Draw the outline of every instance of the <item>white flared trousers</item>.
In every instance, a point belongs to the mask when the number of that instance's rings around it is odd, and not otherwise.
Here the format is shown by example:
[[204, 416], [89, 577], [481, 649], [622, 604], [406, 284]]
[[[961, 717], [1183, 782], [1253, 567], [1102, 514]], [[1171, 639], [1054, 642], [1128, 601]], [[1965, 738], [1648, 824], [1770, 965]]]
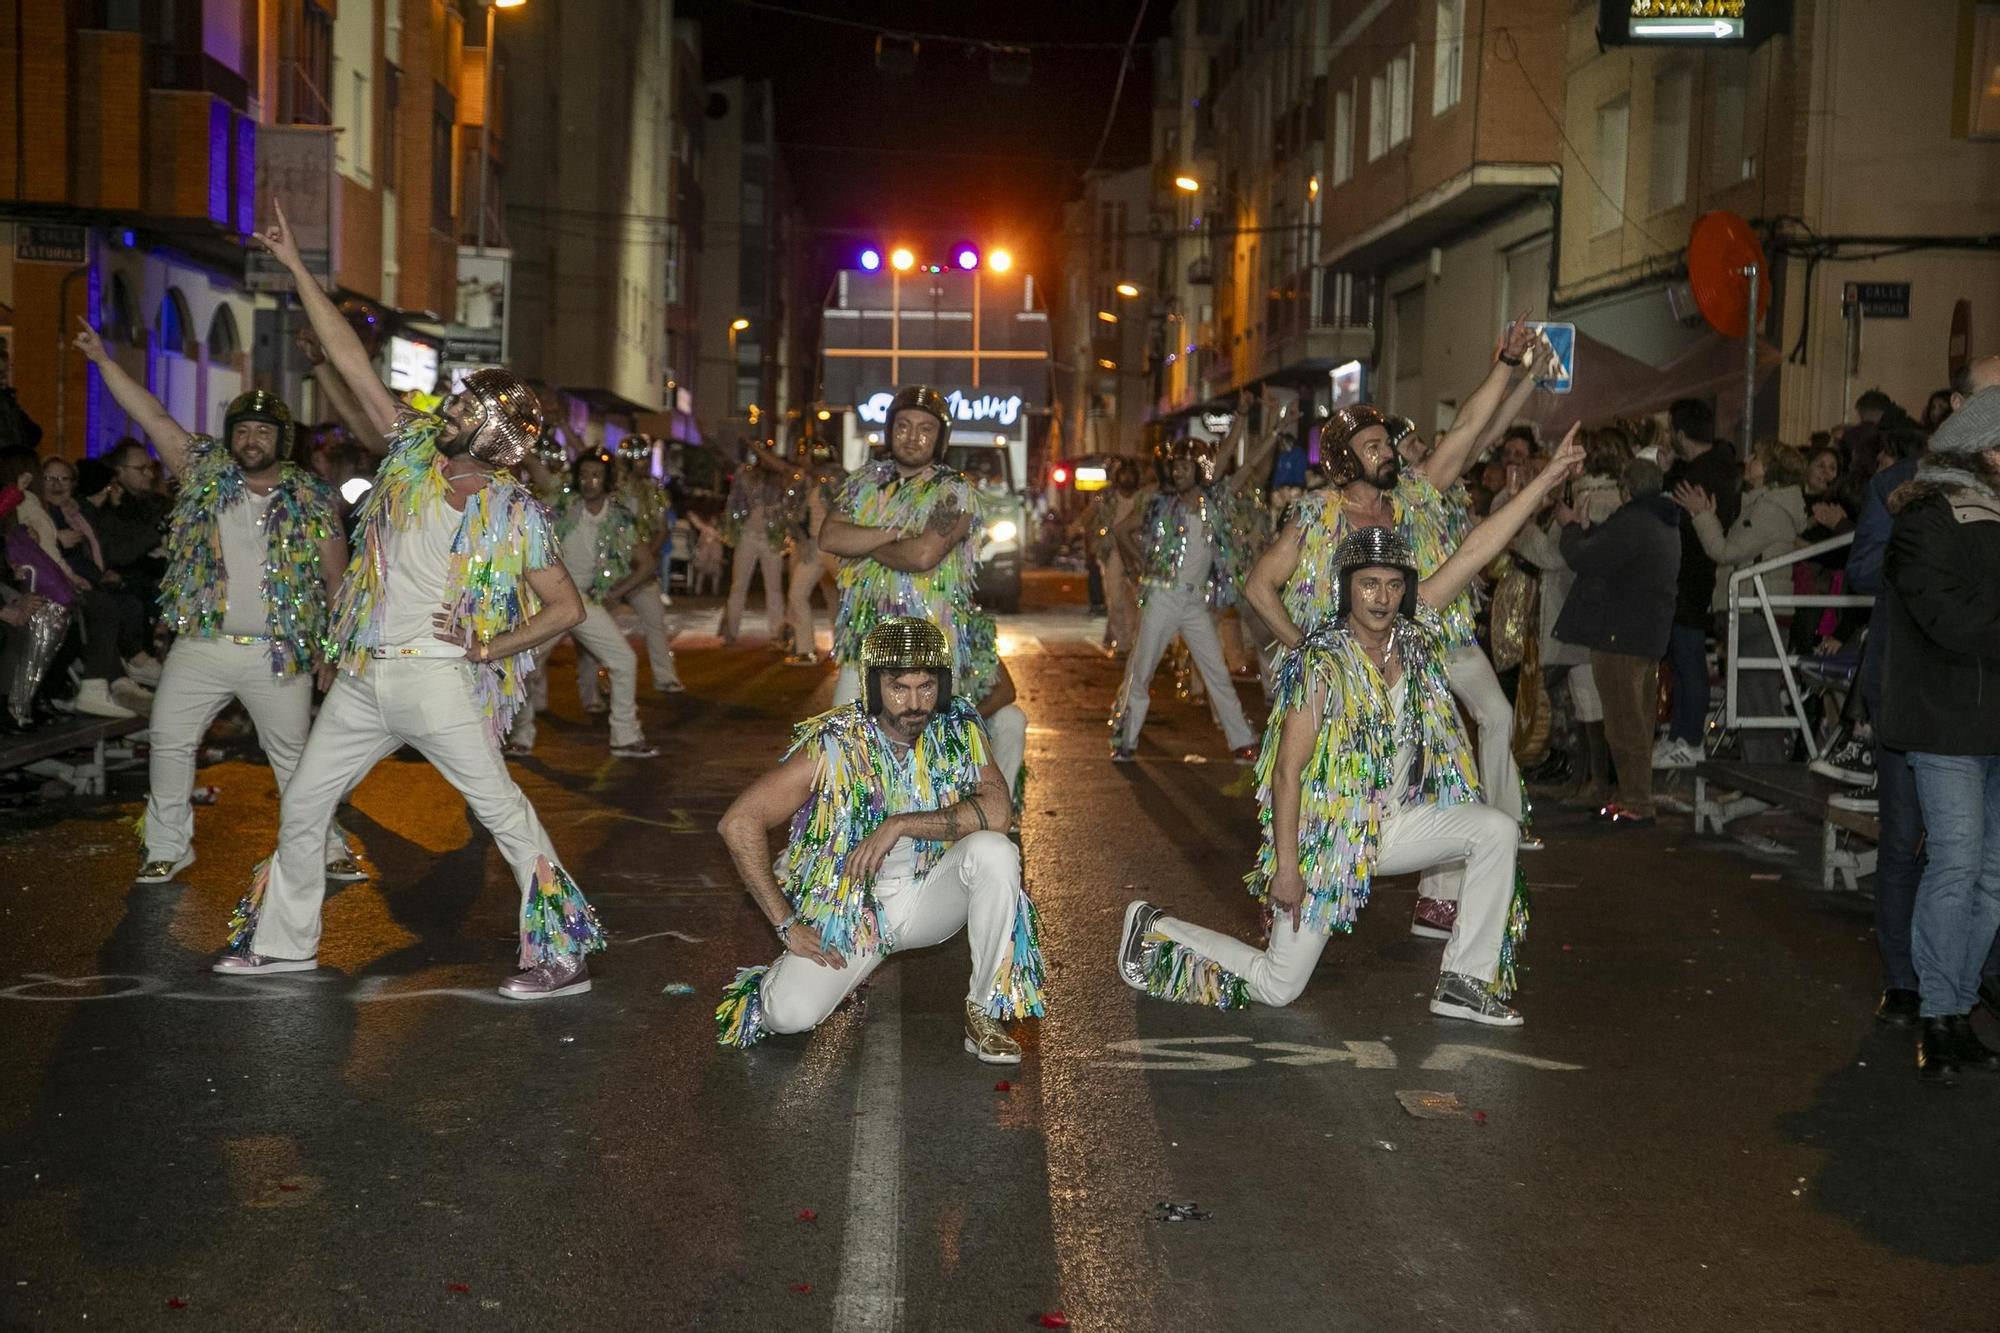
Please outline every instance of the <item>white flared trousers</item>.
[[284, 790], [278, 844], [251, 950], [283, 960], [317, 956], [326, 882], [321, 833], [341, 798], [383, 758], [406, 744], [415, 747], [462, 796], [475, 818], [489, 831], [520, 886], [525, 908], [538, 860], [561, 863], [527, 796], [513, 780], [474, 693], [473, 666], [462, 659], [415, 658], [371, 660], [362, 676], [342, 675], [327, 696], [293, 779]]
[[[622, 604], [631, 608], [645, 642], [654, 689], [663, 691], [681, 682], [671, 645], [659, 583], [649, 582], [630, 592], [624, 599], [604, 602], [605, 609], [615, 618], [616, 608]], [[587, 709], [596, 705], [600, 697], [597, 675], [601, 663], [579, 643], [578, 649], [577, 682], [580, 703]]]
[[[200, 745], [211, 723], [232, 700], [243, 703], [283, 795], [305, 750], [311, 723], [312, 683], [308, 673], [279, 678], [270, 667], [270, 644], [184, 638], [176, 640], [166, 657], [150, 717], [149, 793], [145, 813], [145, 860], [178, 863], [189, 854], [195, 829], [191, 797]], [[343, 859], [350, 853], [330, 813], [322, 842], [325, 860]]]
[[724, 639], [736, 639], [741, 629], [752, 575], [761, 569], [767, 632], [774, 643], [781, 636], [785, 612], [783, 576], [784, 551], [782, 546], [774, 547], [769, 543], [761, 510], [752, 512], [731, 555], [730, 590], [722, 630]]
[[794, 536], [792, 544], [787, 599], [788, 622], [793, 632], [794, 652], [802, 654], [817, 652], [816, 617], [812, 607], [812, 593], [816, 587], [822, 588], [824, 600], [830, 616], [836, 613], [839, 605], [839, 594], [834, 578], [837, 561], [834, 557], [823, 556], [811, 539]]
[[[1445, 947], [1441, 971], [1464, 974], [1490, 984], [1497, 973], [1500, 949], [1513, 890], [1518, 834], [1516, 822], [1492, 807], [1474, 803], [1448, 807], [1428, 804], [1403, 808], [1383, 821], [1376, 866], [1377, 876], [1409, 873], [1452, 862], [1465, 862], [1464, 884], [1453, 932]], [[1287, 1006], [1303, 992], [1330, 937], [1320, 931], [1295, 929], [1286, 915], [1274, 921], [1268, 947], [1261, 950], [1231, 936], [1172, 917], [1161, 916], [1153, 929], [1244, 978], [1254, 1001], [1272, 1006]]]
[[1243, 712], [1226, 665], [1212, 615], [1203, 593], [1174, 588], [1150, 587], [1141, 613], [1136, 643], [1129, 658], [1122, 688], [1125, 724], [1120, 744], [1127, 748], [1135, 747], [1149, 708], [1150, 685], [1165, 652], [1177, 634], [1184, 640], [1208, 693], [1211, 709], [1224, 733], [1226, 744], [1234, 751], [1256, 740]]
[[[596, 695], [595, 674], [601, 662], [610, 675], [610, 746], [619, 747], [641, 744], [643, 737], [636, 710], [637, 655], [609, 612], [601, 604], [587, 603], [585, 619], [569, 631], [578, 651], [579, 692], [587, 705]], [[537, 735], [535, 693], [531, 690], [529, 699], [518, 715], [508, 740], [513, 744], [532, 749]], [[586, 695], [580, 682], [587, 676], [592, 684]]]
[[[966, 930], [972, 962], [967, 998], [983, 1008], [989, 1001], [997, 976], [1014, 944], [1012, 932], [1021, 879], [1019, 850], [1003, 833], [986, 831], [971, 833], [952, 845], [924, 878], [877, 882], [873, 889], [882, 911], [883, 925], [898, 953], [943, 943]], [[887, 956], [877, 952], [847, 957], [844, 967], [830, 967], [786, 952], [762, 978], [763, 1024], [773, 1032], [794, 1033], [817, 1027]]]

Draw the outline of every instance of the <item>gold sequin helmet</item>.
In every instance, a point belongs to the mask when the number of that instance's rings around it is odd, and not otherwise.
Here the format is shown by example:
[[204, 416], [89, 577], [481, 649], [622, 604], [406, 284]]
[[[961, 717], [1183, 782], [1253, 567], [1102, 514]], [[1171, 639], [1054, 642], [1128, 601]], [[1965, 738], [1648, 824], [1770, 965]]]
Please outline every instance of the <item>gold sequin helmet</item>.
[[950, 697], [952, 687], [951, 652], [943, 632], [932, 622], [914, 617], [891, 617], [880, 622], [863, 638], [862, 649], [867, 711], [872, 715], [881, 712], [880, 676], [884, 673], [931, 671], [937, 675], [939, 682], [939, 707]]
[[242, 421], [263, 421], [276, 427], [278, 434], [277, 456], [282, 459], [290, 455], [295, 434], [295, 422], [290, 409], [282, 399], [262, 389], [253, 389], [236, 396], [225, 409], [223, 433], [225, 448], [233, 435], [236, 425]]
[[918, 384], [904, 387], [895, 396], [888, 411], [883, 436], [885, 443], [893, 438], [894, 425], [898, 414], [906, 410], [921, 411], [934, 417], [940, 426], [930, 462], [935, 463], [943, 459], [951, 431], [951, 416], [945, 396], [930, 385]]
[[1352, 448], [1352, 441], [1361, 431], [1370, 427], [1383, 427], [1393, 438], [1397, 434], [1390, 420], [1381, 410], [1370, 404], [1358, 404], [1337, 409], [1322, 428], [1319, 465], [1329, 484], [1337, 487], [1349, 484], [1361, 476], [1361, 463]]
[[465, 381], [462, 393], [474, 403], [483, 417], [470, 450], [473, 457], [493, 467], [511, 467], [521, 462], [544, 436], [544, 422], [540, 402], [531, 388], [515, 374], [495, 367], [474, 371]]

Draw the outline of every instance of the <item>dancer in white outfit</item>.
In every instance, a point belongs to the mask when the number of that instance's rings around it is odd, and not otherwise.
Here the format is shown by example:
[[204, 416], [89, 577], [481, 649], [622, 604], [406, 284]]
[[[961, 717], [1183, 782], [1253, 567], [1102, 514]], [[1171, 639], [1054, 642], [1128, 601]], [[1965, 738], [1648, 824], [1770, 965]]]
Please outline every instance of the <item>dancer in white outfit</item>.
[[[150, 787], [143, 827], [144, 850], [138, 884], [168, 883], [195, 861], [192, 791], [200, 742], [219, 713], [235, 700], [248, 712], [283, 793], [296, 769], [309, 732], [314, 674], [324, 670], [320, 641], [349, 556], [329, 492], [311, 473], [289, 462], [293, 417], [283, 401], [259, 389], [242, 394], [225, 409], [223, 440], [189, 434], [106, 351], [87, 323], [75, 340], [119, 405], [153, 442], [163, 464], [181, 482], [165, 543], [169, 564], [161, 584], [165, 619], [177, 636], [165, 662], [150, 716]], [[331, 818], [323, 832], [324, 871], [330, 879], [349, 882], [366, 878]]]
[[584, 956], [604, 945], [602, 930], [501, 756], [499, 739], [524, 701], [533, 650], [583, 621], [584, 603], [561, 561], [548, 513], [507, 470], [520, 463], [543, 430], [539, 406], [530, 388], [504, 370], [476, 371], [436, 416], [405, 410], [378, 379], [360, 340], [304, 265], [279, 207], [275, 226], [257, 238], [288, 270], [330, 361], [390, 446], [358, 521], [360, 545], [341, 590], [327, 638], [339, 672], [284, 798], [276, 855], [259, 867], [232, 923], [231, 948], [214, 970], [242, 975], [296, 972], [316, 968], [325, 880], [319, 840], [336, 804], [379, 760], [406, 744], [416, 747], [460, 793], [509, 863], [521, 892], [519, 972], [499, 988], [508, 998], [537, 999], [582, 993], [591, 987]]

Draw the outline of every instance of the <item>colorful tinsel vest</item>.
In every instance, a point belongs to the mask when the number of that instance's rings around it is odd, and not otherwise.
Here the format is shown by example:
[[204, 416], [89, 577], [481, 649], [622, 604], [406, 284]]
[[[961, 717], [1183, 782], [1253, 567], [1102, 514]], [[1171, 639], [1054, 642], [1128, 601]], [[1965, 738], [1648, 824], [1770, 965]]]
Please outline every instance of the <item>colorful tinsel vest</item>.
[[[610, 499], [599, 516], [590, 583], [580, 590], [587, 601], [600, 604], [611, 590], [631, 573], [636, 549], [642, 540], [637, 518], [620, 500]], [[562, 544], [569, 542], [584, 511], [584, 501], [579, 492], [570, 491], [563, 495], [556, 509], [555, 527]]]
[[[559, 545], [547, 509], [509, 475], [496, 472], [482, 489], [467, 498], [452, 544], [448, 587], [454, 628], [469, 640], [488, 641], [519, 626], [541, 607], [526, 577], [529, 571], [560, 563]], [[387, 571], [385, 541], [390, 532], [408, 527], [434, 503], [444, 502], [451, 488], [435, 445], [444, 420], [414, 412], [404, 417], [389, 437], [389, 452], [356, 519], [360, 539], [335, 606], [327, 639], [328, 655], [344, 674], [363, 675], [373, 648], [381, 647]], [[504, 737], [526, 696], [526, 680], [535, 665], [532, 652], [474, 665], [476, 693], [493, 734]]]
[[733, 478], [721, 527], [724, 542], [731, 547], [739, 545], [752, 515], [761, 509], [766, 541], [772, 550], [783, 550], [786, 543], [785, 481], [753, 461], [739, 467]]
[[[1331, 617], [1337, 580], [1335, 554], [1342, 540], [1353, 530], [1341, 491], [1331, 488], [1307, 495], [1294, 503], [1289, 517], [1300, 529], [1301, 552], [1298, 566], [1283, 592], [1286, 609], [1301, 630], [1308, 631]], [[1419, 473], [1408, 473], [1389, 494], [1393, 525], [1417, 558], [1419, 579], [1427, 578], [1447, 560], [1471, 525], [1468, 506], [1454, 507], [1447, 497]], [[1449, 650], [1476, 644], [1476, 613], [1471, 589], [1464, 591], [1440, 612]]]
[[[841, 664], [859, 664], [862, 642], [870, 630], [885, 617], [911, 616], [929, 620], [942, 630], [953, 652], [954, 673], [964, 673], [968, 667], [958, 622], [973, 607], [975, 529], [933, 569], [919, 573], [897, 571], [867, 557], [843, 559], [836, 578], [842, 597], [835, 625], [834, 654]], [[836, 497], [835, 510], [860, 526], [915, 532], [922, 531], [939, 508], [977, 514], [977, 498], [963, 474], [939, 464], [910, 479], [902, 479], [892, 461], [867, 465], [849, 476]]]
[[[270, 657], [273, 673], [283, 678], [310, 669], [328, 622], [319, 544], [339, 531], [328, 489], [316, 476], [292, 463], [282, 465], [266, 518], [267, 554], [260, 588], [271, 640]], [[178, 635], [209, 639], [219, 634], [231, 594], [224, 564], [220, 522], [221, 512], [245, 499], [248, 484], [228, 451], [214, 437], [199, 435], [189, 438], [189, 463], [169, 520], [166, 542], [167, 570], [159, 598], [165, 620]]]
[[648, 477], [638, 476], [629, 479], [618, 487], [614, 498], [631, 512], [636, 524], [639, 541], [651, 544], [667, 530], [670, 498], [664, 488]]
[[1241, 519], [1235, 495], [1226, 482], [1217, 482], [1179, 494], [1158, 491], [1148, 500], [1140, 522], [1139, 546], [1142, 557], [1140, 598], [1142, 606], [1152, 590], [1176, 586], [1194, 521], [1198, 518], [1213, 549], [1204, 592], [1208, 605], [1219, 611], [1235, 603], [1244, 572], [1239, 535]]

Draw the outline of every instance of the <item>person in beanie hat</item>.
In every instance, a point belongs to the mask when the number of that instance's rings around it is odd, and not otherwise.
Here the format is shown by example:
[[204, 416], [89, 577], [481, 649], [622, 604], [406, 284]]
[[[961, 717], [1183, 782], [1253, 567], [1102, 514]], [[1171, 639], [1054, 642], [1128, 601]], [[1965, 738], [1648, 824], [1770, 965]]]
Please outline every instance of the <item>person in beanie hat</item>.
[[2000, 681], [2000, 477], [2000, 387], [1974, 394], [1939, 427], [1914, 478], [1890, 498], [1893, 521], [1876, 615], [1882, 630], [1883, 707], [1877, 730], [1885, 746], [1908, 753], [1927, 832], [1928, 852], [1913, 911], [1912, 954], [1918, 979], [1920, 1030], [1916, 1058], [1920, 1078], [1933, 1083], [1955, 1082], [1964, 1067], [2000, 1071], [2000, 1053], [1986, 1046], [1970, 1026], [1982, 969], [2000, 924]]

